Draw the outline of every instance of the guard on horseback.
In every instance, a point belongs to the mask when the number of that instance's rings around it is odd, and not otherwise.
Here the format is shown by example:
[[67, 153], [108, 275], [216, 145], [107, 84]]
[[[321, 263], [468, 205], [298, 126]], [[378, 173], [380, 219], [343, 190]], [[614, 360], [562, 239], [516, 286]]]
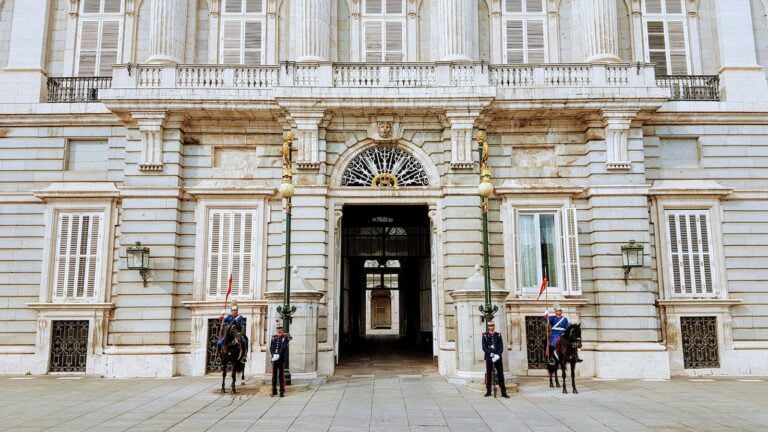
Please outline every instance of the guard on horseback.
[[273, 369], [272, 374], [272, 390], [271, 395], [274, 396], [277, 394], [277, 386], [279, 380], [280, 392], [279, 391], [280, 397], [283, 397], [285, 392], [285, 359], [289, 342], [289, 336], [283, 333], [283, 328], [279, 320], [276, 325], [277, 334], [273, 335], [270, 344], [270, 352]]
[[501, 394], [503, 398], [509, 398], [506, 389], [503, 368], [503, 360], [501, 359], [504, 349], [501, 333], [495, 332], [495, 323], [491, 321], [488, 324], [488, 331], [482, 334], [482, 347], [484, 354], [486, 369], [485, 383], [486, 385], [486, 392], [484, 396], [488, 397], [491, 396], [491, 388], [493, 381], [494, 370], [496, 371], [499, 385], [501, 389]]
[[[248, 339], [245, 333], [245, 320], [243, 316], [239, 315], [238, 306], [234, 304], [231, 308], [230, 313], [224, 318], [222, 328], [223, 329], [230, 325], [236, 325], [241, 335], [241, 350], [240, 363], [246, 363], [247, 359], [247, 353]], [[221, 335], [217, 342], [217, 347], [220, 347], [224, 343], [225, 337], [222, 330]]]
[[[557, 357], [557, 351], [555, 348], [558, 341], [569, 328], [570, 324], [567, 317], [563, 316], [563, 310], [559, 305], [555, 305], [555, 316], [549, 316], [549, 310], [545, 308], [545, 319], [547, 319], [550, 327], [549, 346], [548, 353], [549, 351], [548, 362], [553, 366]], [[577, 356], [576, 361], [581, 363], [583, 360]]]

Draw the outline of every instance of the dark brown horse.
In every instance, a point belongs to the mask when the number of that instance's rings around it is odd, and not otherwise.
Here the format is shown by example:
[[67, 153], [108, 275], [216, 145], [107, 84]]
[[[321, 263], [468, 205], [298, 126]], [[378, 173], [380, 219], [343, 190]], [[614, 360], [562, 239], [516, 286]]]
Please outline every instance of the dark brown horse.
[[[570, 363], [571, 371], [572, 390], [574, 394], [578, 394], [575, 384], [575, 366], [578, 360], [578, 350], [582, 345], [580, 324], [572, 324], [560, 338], [556, 343], [553, 351], [550, 355], [549, 361], [547, 367], [549, 374], [550, 387], [561, 387], [557, 375], [558, 366], [562, 371], [563, 393], [567, 395], [566, 368], [566, 363]], [[553, 375], [556, 383], [553, 386]]]
[[226, 326], [224, 330], [224, 339], [219, 348], [219, 354], [221, 362], [222, 376], [221, 392], [226, 394], [225, 387], [225, 383], [229, 365], [231, 364], [232, 376], [231, 388], [233, 393], [236, 393], [236, 377], [238, 372], [244, 372], [244, 365], [241, 361], [242, 348], [241, 341], [242, 335], [238, 326], [233, 323]]

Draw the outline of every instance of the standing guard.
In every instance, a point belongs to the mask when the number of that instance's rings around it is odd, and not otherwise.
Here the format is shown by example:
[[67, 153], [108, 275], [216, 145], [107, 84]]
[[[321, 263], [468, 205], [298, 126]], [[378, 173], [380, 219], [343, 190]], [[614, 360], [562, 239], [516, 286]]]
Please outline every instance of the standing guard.
[[491, 396], [491, 388], [493, 384], [493, 373], [495, 368], [497, 373], [497, 377], [501, 392], [502, 397], [509, 398], [506, 389], [503, 368], [503, 362], [501, 357], [504, 351], [504, 347], [501, 334], [495, 331], [495, 322], [488, 322], [488, 332], [484, 332], [482, 336], [482, 348], [484, 352], [484, 356], [486, 368], [485, 382], [486, 386], [485, 398]]
[[277, 393], [277, 384], [279, 378], [280, 388], [279, 396], [284, 398], [285, 388], [285, 354], [287, 351], [289, 340], [288, 336], [284, 334], [282, 324], [278, 321], [276, 325], [277, 334], [273, 335], [270, 345], [270, 352], [273, 369], [272, 374], [272, 389], [271, 396], [275, 396]]

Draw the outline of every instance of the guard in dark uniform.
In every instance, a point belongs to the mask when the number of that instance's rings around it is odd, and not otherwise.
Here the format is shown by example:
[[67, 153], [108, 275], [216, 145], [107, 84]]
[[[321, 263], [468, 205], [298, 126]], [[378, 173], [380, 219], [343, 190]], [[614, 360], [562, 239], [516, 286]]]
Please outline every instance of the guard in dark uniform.
[[500, 333], [495, 332], [495, 325], [492, 321], [488, 323], [488, 332], [484, 332], [482, 336], [482, 348], [484, 352], [484, 356], [486, 368], [486, 373], [485, 377], [486, 389], [485, 397], [491, 396], [491, 389], [493, 382], [493, 373], [495, 368], [497, 375], [497, 381], [500, 387], [502, 397], [509, 398], [505, 385], [502, 356], [504, 348], [502, 337]]
[[272, 357], [271, 361], [273, 366], [272, 377], [272, 391], [271, 395], [274, 396], [277, 394], [277, 385], [279, 379], [280, 389], [279, 395], [283, 398], [285, 391], [285, 356], [289, 341], [288, 336], [283, 333], [283, 327], [278, 321], [276, 326], [277, 334], [273, 335], [270, 345], [270, 353]]

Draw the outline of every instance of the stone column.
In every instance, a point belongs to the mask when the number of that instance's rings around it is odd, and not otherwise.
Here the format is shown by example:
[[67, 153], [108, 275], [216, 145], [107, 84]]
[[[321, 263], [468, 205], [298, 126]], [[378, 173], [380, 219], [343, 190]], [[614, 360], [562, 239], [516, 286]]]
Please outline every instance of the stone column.
[[715, 15], [717, 19], [717, 31], [719, 46], [719, 54], [721, 63], [720, 74], [721, 90], [725, 101], [763, 101], [768, 100], [768, 86], [763, 68], [757, 63], [753, 25], [749, 0], [718, 0], [715, 4]]
[[13, 10], [10, 40], [10, 49], [7, 66], [3, 70], [2, 85], [0, 85], [0, 100], [11, 101], [17, 103], [36, 103], [40, 101], [46, 87], [46, 57], [49, 19], [52, 7], [50, 0], [27, 0], [15, 2]]
[[300, 62], [305, 61], [328, 61], [330, 48], [330, 15], [331, 9], [330, 0], [295, 0], [290, 3], [292, 7], [291, 14], [295, 17], [297, 26], [294, 34], [296, 38], [296, 60]]
[[585, 60], [588, 62], [615, 62], [620, 61], [618, 54], [618, 38], [616, 0], [581, 0], [581, 7], [583, 23], [585, 32], [584, 39]]
[[441, 41], [440, 48], [440, 61], [472, 61], [474, 50], [473, 42], [476, 38], [477, 28], [477, 4], [471, 1], [461, 0], [439, 0], [437, 4], [440, 36]]
[[150, 42], [150, 56], [146, 63], [165, 64], [183, 63], [184, 58], [184, 51], [186, 43], [187, 0], [151, 0], [150, 21], [151, 25]]

